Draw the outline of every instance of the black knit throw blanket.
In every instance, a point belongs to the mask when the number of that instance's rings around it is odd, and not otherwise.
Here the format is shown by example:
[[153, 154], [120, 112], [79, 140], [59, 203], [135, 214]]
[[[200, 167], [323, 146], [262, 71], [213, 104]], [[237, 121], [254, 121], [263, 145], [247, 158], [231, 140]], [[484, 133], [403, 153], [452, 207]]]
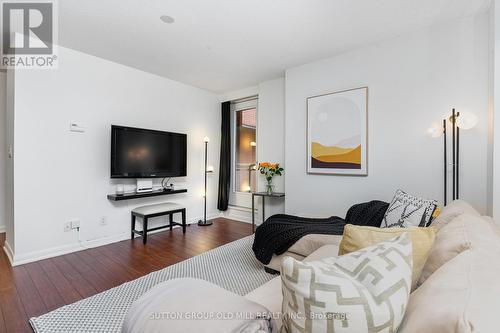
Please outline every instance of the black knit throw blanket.
[[296, 242], [305, 235], [312, 234], [319, 234], [342, 235], [345, 224], [349, 224], [379, 227], [389, 204], [385, 202], [377, 201], [370, 201], [372, 202], [363, 203], [352, 206], [347, 213], [346, 220], [335, 216], [328, 218], [307, 218], [283, 214], [274, 215], [270, 217], [256, 229], [254, 242], [252, 247], [256, 257], [260, 261], [264, 264], [268, 264], [274, 254], [279, 255], [284, 253]]

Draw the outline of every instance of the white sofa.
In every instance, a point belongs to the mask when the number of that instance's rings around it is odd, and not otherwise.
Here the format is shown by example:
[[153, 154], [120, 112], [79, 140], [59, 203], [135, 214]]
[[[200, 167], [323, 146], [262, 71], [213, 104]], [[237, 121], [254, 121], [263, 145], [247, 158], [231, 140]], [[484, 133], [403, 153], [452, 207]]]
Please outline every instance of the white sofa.
[[[411, 294], [404, 321], [397, 332], [403, 333], [495, 333], [500, 332], [500, 323], [497, 318], [500, 307], [500, 228], [490, 217], [482, 216], [464, 201], [456, 201], [443, 209], [441, 215], [433, 223], [439, 230], [432, 250], [423, 272], [419, 287]], [[280, 312], [282, 304], [281, 278], [279, 276], [244, 296], [249, 300], [262, 305], [272, 312]], [[337, 256], [341, 236], [330, 236], [330, 240], [323, 237], [317, 238], [311, 235], [309, 245], [300, 244], [289, 250], [291, 255], [299, 258], [304, 254], [303, 249], [308, 247], [312, 251], [322, 240], [332, 244], [323, 245], [304, 258], [305, 262], [325, 257]], [[269, 264], [274, 268], [284, 256], [278, 256]], [[298, 247], [301, 254], [296, 253]]]
[[[438, 229], [437, 236], [421, 276], [418, 288], [411, 294], [404, 320], [398, 331], [402, 333], [493, 333], [500, 332], [500, 325], [497, 318], [500, 305], [500, 228], [491, 218], [482, 216], [464, 201], [456, 201], [444, 208], [441, 214], [432, 224]], [[326, 257], [337, 256], [340, 242], [341, 236], [310, 235], [303, 238], [298, 242], [285, 254], [307, 261], [311, 261]], [[228, 297], [230, 306], [234, 308], [237, 303], [233, 298], [240, 297], [240, 302], [249, 304], [239, 304], [240, 307], [261, 307], [275, 314], [281, 313], [282, 303], [281, 277], [279, 276], [244, 296]], [[275, 269], [279, 267], [283, 255], [275, 257], [269, 266]], [[134, 314], [129, 314], [124, 327], [132, 326]], [[124, 332], [149, 332], [136, 326], [136, 330], [124, 330]], [[275, 316], [277, 329], [281, 327], [280, 318]], [[229, 291], [220, 292], [221, 297]]]

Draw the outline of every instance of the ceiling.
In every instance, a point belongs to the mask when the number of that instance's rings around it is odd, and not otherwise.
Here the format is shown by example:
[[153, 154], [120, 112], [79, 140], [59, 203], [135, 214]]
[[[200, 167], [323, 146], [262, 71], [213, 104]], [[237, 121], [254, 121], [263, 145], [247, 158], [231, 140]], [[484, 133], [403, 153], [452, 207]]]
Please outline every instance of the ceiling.
[[[59, 43], [64, 46], [198, 87], [219, 93], [251, 86], [263, 81], [282, 76], [285, 69], [338, 54], [342, 52], [428, 26], [486, 11], [489, 7], [491, 0], [270, 0], [59, 0]], [[170, 15], [176, 22], [168, 25], [160, 20], [161, 15]]]

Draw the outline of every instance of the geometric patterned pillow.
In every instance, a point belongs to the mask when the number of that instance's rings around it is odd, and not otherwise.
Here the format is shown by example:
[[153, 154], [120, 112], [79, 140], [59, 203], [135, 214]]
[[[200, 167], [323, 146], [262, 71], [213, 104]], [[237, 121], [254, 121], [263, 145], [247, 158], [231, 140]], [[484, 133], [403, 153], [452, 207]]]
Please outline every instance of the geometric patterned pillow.
[[288, 256], [283, 260], [281, 270], [283, 301], [282, 309], [283, 321], [282, 332], [321, 333], [325, 332], [350, 333], [396, 332], [403, 319], [411, 288], [412, 268], [412, 243], [409, 235], [405, 233], [397, 237], [346, 255], [309, 262], [300, 262]]
[[437, 206], [437, 200], [431, 200], [413, 196], [401, 190], [397, 190], [395, 195], [385, 214], [380, 227], [382, 228], [399, 227], [403, 228], [408, 227], [425, 227], [429, 225], [431, 221], [433, 213]]

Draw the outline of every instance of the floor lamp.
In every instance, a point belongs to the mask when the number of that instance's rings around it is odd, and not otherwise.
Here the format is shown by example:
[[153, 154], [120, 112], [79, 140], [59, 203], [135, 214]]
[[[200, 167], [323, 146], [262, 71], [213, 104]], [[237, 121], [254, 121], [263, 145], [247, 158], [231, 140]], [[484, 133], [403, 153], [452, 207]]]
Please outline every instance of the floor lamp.
[[459, 186], [460, 158], [460, 129], [467, 130], [476, 126], [478, 122], [478, 119], [476, 115], [469, 113], [462, 113], [458, 112], [454, 109], [452, 109], [452, 114], [447, 118], [443, 119], [442, 127], [440, 128], [436, 125], [428, 130], [432, 137], [439, 137], [443, 134], [444, 156], [444, 205], [447, 206], [448, 196], [448, 147], [447, 138], [448, 132], [447, 130], [449, 121], [451, 125], [451, 138], [452, 160], [451, 164], [452, 170], [452, 200], [456, 200], [460, 198]]
[[204, 213], [203, 220], [199, 220], [198, 223], [199, 226], [209, 226], [213, 224], [211, 221], [207, 221], [207, 174], [209, 173], [208, 166], [208, 148], [209, 138], [205, 136], [204, 141], [205, 146], [204, 173], [204, 196], [203, 194], [204, 200]]

